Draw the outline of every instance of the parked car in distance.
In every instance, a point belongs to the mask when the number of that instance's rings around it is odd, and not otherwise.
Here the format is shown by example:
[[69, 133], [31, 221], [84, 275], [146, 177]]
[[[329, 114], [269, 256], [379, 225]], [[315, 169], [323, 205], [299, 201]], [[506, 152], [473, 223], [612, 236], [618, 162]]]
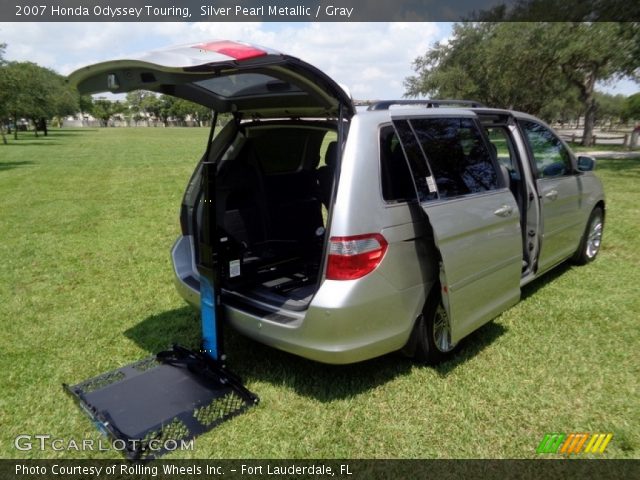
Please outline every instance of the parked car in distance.
[[240, 332], [260, 342], [316, 361], [339, 364], [357, 362], [398, 350], [432, 364], [451, 354], [463, 338], [519, 301], [522, 287], [567, 259], [583, 264], [594, 260], [600, 248], [605, 217], [605, 201], [602, 184], [594, 174], [595, 159], [576, 156], [547, 124], [526, 113], [486, 107], [466, 100], [382, 101], [358, 112], [347, 93], [322, 71], [296, 58], [268, 49], [237, 42], [217, 41], [150, 52], [140, 58], [105, 62], [75, 71], [70, 78], [82, 93], [115, 92], [145, 89], [184, 98], [232, 115], [232, 120], [214, 136], [188, 183], [180, 211], [181, 233], [171, 252], [178, 291], [193, 306], [200, 307], [198, 262], [202, 244], [202, 162], [215, 162], [216, 261], [221, 273], [222, 302], [228, 322]]

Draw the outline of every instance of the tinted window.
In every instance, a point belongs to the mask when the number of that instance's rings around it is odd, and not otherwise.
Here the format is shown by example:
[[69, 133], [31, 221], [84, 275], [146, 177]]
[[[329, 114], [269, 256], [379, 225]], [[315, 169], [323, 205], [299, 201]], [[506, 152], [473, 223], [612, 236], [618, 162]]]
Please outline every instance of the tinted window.
[[235, 97], [254, 96], [268, 94], [276, 92], [287, 93], [297, 93], [302, 91], [299, 88], [288, 83], [267, 75], [255, 73], [241, 73], [243, 74], [230, 75], [212, 78], [196, 82], [195, 84], [216, 94], [225, 97]]
[[419, 201], [421, 202], [437, 198], [437, 192], [435, 182], [427, 164], [426, 163], [418, 142], [408, 121], [404, 120], [394, 121], [394, 126], [398, 134], [412, 174]]
[[432, 171], [440, 198], [444, 198], [488, 191], [498, 188], [498, 182], [495, 168], [488, 150], [481, 133], [473, 119], [461, 118], [438, 118], [434, 119], [416, 119], [410, 120]]
[[314, 165], [318, 162], [321, 143], [326, 134], [325, 130], [301, 128], [257, 128], [249, 131], [249, 139], [253, 150], [252, 155], [259, 163], [261, 169], [266, 175], [299, 172], [304, 165], [310, 163], [309, 157], [314, 157]]
[[402, 147], [394, 129], [392, 126], [385, 126], [380, 131], [380, 161], [382, 190], [382, 194], [385, 201], [405, 201], [416, 198], [416, 192], [412, 181], [411, 174]]
[[485, 129], [489, 142], [489, 146], [492, 150], [499, 164], [507, 168], [512, 180], [518, 180], [521, 178], [520, 173], [520, 169], [511, 137], [509, 133], [505, 127], [488, 127]]
[[535, 162], [538, 178], [556, 177], [570, 174], [572, 170], [571, 165], [570, 155], [568, 151], [557, 137], [547, 128], [537, 123], [528, 121], [519, 121], [520, 125], [528, 141]]

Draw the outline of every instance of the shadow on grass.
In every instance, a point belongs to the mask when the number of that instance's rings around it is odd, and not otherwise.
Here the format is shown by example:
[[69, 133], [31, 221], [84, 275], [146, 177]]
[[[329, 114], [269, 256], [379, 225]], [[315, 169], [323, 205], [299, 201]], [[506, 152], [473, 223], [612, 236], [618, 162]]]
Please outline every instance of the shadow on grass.
[[35, 162], [31, 161], [10, 161], [8, 162], [0, 162], [0, 171], [8, 170], [35, 164]]
[[[408, 374], [416, 364], [399, 354], [391, 354], [360, 363], [347, 365], [328, 365], [305, 359], [253, 341], [226, 327], [224, 341], [230, 368], [247, 380], [264, 382], [289, 388], [301, 395], [324, 402], [352, 397], [369, 391], [398, 377]], [[125, 332], [126, 336], [143, 349], [153, 354], [166, 349], [175, 343], [194, 349], [199, 349], [201, 335], [199, 314], [189, 307], [185, 307], [149, 317]], [[440, 375], [444, 376], [479, 353], [507, 330], [503, 326], [491, 323], [486, 325], [466, 339], [463, 348], [449, 361], [435, 368]]]
[[459, 350], [455, 352], [451, 359], [433, 368], [440, 376], [445, 377], [453, 371], [459, 366], [476, 357], [482, 351], [489, 346], [498, 338], [508, 330], [503, 325], [495, 323], [491, 321], [472, 333], [461, 341]]
[[624, 159], [617, 159], [610, 158], [606, 159], [597, 160], [596, 172], [601, 171], [611, 172], [613, 174], [627, 176], [640, 176], [640, 158]]
[[[372, 389], [408, 372], [413, 364], [399, 355], [389, 355], [368, 361], [350, 365], [326, 365], [283, 352], [258, 343], [240, 335], [231, 329], [225, 328], [225, 350], [228, 354], [231, 369], [246, 379], [266, 382], [276, 385], [282, 385], [294, 390], [298, 393], [324, 402], [342, 398], [347, 398]], [[175, 343], [194, 349], [199, 348], [200, 338], [199, 314], [189, 307], [185, 307], [149, 317], [128, 330], [124, 334], [142, 348], [153, 354], [166, 349]]]
[[18, 139], [14, 139], [13, 135], [7, 136], [8, 144], [0, 144], [0, 147], [11, 148], [9, 147], [26, 146], [39, 146], [60, 145], [54, 140], [56, 140], [54, 135], [45, 136], [41, 134], [37, 137], [32, 134], [28, 132], [24, 132], [18, 136]]
[[570, 270], [574, 265], [569, 261], [565, 261], [535, 280], [523, 287], [521, 291], [521, 301], [535, 294], [541, 289]]
[[76, 136], [85, 134], [91, 132], [95, 132], [99, 130], [92, 128], [66, 129], [55, 129], [49, 130], [49, 135], [54, 137], [61, 136]]

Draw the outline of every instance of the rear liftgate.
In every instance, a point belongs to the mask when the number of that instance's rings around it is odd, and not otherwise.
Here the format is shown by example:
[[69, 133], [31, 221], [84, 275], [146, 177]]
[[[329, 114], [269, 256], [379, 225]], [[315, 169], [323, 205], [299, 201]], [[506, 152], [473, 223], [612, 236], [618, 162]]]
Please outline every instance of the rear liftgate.
[[128, 459], [134, 460], [154, 458], [174, 449], [184, 442], [243, 412], [259, 402], [259, 398], [244, 387], [240, 379], [226, 368], [222, 351], [222, 313], [219, 298], [220, 274], [216, 257], [217, 245], [215, 210], [213, 203], [215, 192], [216, 162], [209, 162], [209, 152], [216, 121], [215, 113], [203, 168], [203, 183], [204, 195], [202, 237], [199, 268], [201, 280], [201, 297], [202, 349], [198, 353], [176, 345], [171, 350], [90, 379], [73, 386], [63, 385], [101, 431], [113, 439], [115, 448], [122, 451]]

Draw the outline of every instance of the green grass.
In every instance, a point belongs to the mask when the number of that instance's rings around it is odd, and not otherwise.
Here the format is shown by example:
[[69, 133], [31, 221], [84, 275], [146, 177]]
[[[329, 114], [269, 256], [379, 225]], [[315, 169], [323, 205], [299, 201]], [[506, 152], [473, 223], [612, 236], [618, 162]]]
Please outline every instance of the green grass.
[[[563, 266], [523, 290], [523, 301], [472, 335], [455, 358], [436, 368], [422, 367], [394, 354], [352, 366], [326, 366], [268, 348], [231, 332], [226, 337], [231, 367], [245, 378], [247, 386], [261, 396], [260, 406], [196, 439], [194, 452], [176, 452], [171, 458], [324, 457], [531, 458], [545, 432], [614, 432], [614, 437], [605, 454], [606, 458], [640, 458], [639, 356], [640, 272], [640, 160], [599, 160], [598, 172], [606, 184], [608, 208], [603, 250], [597, 261], [585, 267]], [[173, 289], [169, 250], [178, 233], [178, 209], [183, 189], [208, 136], [205, 129], [141, 129], [53, 130], [48, 138], [34, 139], [29, 135], [0, 149], [0, 315], [3, 333], [0, 337], [0, 458], [70, 457], [120, 458], [116, 452], [19, 452], [12, 445], [17, 434], [47, 434], [68, 440], [101, 437], [60, 385], [77, 382], [157, 352], [174, 342], [197, 347], [199, 335], [198, 319]]]

